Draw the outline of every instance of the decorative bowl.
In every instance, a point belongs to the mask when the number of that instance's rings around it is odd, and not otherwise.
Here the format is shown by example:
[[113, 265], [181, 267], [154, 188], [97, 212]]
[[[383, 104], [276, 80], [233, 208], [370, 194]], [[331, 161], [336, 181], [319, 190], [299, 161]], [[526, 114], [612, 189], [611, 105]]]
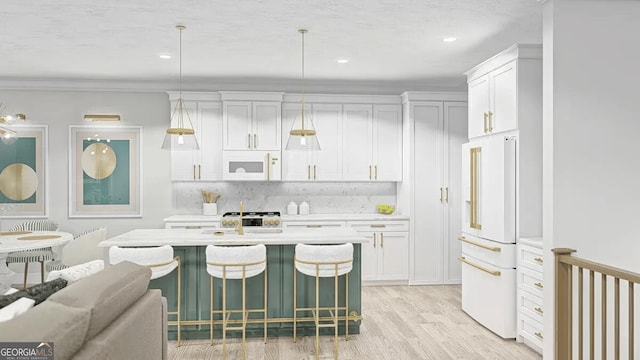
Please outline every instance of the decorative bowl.
[[381, 205], [377, 205], [377, 209], [378, 213], [383, 214], [392, 214], [395, 210], [395, 206], [388, 205], [384, 204], [379, 204]]

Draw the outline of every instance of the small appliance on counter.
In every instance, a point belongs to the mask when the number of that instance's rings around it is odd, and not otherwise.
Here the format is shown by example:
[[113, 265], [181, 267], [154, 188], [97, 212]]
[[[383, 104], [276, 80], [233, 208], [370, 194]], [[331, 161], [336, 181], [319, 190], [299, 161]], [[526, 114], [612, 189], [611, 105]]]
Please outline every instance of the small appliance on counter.
[[305, 201], [303, 201], [299, 206], [299, 214], [302, 215], [309, 215], [309, 204]]
[[287, 214], [290, 215], [297, 215], [298, 211], [298, 207], [296, 203], [292, 201], [287, 205]]
[[[271, 228], [277, 229], [281, 228], [281, 223], [280, 212], [276, 211], [272, 211], [268, 212], [244, 212], [242, 215], [242, 227], [249, 227], [255, 230]], [[240, 212], [227, 212], [222, 215], [221, 224], [223, 228], [230, 228], [238, 226], [240, 222]]]

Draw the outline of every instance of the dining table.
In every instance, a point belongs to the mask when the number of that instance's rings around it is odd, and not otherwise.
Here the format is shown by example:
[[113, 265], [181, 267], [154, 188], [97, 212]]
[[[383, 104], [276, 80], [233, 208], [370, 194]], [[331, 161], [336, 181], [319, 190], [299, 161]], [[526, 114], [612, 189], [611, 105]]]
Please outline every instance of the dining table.
[[61, 247], [73, 239], [73, 235], [71, 233], [56, 231], [2, 231], [0, 234], [0, 294], [4, 294], [11, 286], [14, 280], [15, 272], [7, 266], [6, 260], [10, 252], [39, 249], [44, 248], [51, 248], [55, 255], [59, 255]]

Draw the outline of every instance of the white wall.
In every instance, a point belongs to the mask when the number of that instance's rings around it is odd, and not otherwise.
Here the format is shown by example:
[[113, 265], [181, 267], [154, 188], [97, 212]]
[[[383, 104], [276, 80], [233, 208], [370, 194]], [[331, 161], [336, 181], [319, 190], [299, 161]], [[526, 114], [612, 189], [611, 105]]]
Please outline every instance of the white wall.
[[544, 66], [545, 96], [544, 135], [545, 149], [544, 180], [545, 316], [545, 358], [553, 360], [553, 263], [549, 249], [566, 247], [578, 250], [576, 256], [640, 273], [640, 244], [635, 233], [635, 226], [640, 216], [640, 167], [638, 143], [640, 132], [640, 96], [638, 91], [640, 55], [638, 36], [640, 32], [640, 2], [624, 0], [597, 1], [553, 0], [545, 3], [544, 20], [545, 62]]

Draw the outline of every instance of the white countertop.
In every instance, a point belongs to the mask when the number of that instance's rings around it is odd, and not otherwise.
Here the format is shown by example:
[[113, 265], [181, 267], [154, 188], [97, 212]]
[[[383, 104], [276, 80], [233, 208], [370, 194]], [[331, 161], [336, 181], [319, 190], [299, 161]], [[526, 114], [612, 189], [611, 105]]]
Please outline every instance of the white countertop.
[[518, 243], [542, 249], [543, 245], [543, 238], [541, 237], [530, 237], [526, 238], [520, 238], [518, 239]]
[[[387, 215], [374, 213], [368, 214], [361, 214], [352, 213], [350, 214], [320, 214], [298, 215], [292, 215], [282, 214], [281, 217], [282, 221], [296, 222], [311, 221], [373, 221], [396, 220], [409, 220], [409, 216], [398, 215], [394, 214]], [[184, 214], [182, 215], [174, 215], [163, 219], [164, 222], [216, 222], [221, 220], [221, 215], [211, 216], [206, 216], [198, 214], [189, 215]]]
[[350, 229], [327, 229], [323, 228], [296, 230], [285, 230], [280, 233], [248, 233], [245, 227], [245, 235], [237, 235], [233, 229], [215, 229], [221, 235], [214, 235], [214, 230], [192, 229], [136, 229], [101, 242], [99, 247], [122, 246], [160, 246], [164, 245], [181, 246], [231, 245], [251, 245], [255, 244], [276, 245], [294, 245], [300, 243], [310, 244], [367, 243], [369, 239]]

